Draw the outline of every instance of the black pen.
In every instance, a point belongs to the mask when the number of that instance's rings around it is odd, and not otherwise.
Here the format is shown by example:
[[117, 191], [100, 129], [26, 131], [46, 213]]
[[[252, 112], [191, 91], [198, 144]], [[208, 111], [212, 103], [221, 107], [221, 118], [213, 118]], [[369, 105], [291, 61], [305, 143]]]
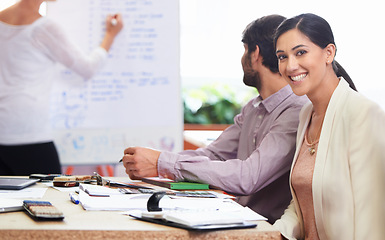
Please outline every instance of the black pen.
[[123, 158], [119, 160], [119, 163], [123, 161]]

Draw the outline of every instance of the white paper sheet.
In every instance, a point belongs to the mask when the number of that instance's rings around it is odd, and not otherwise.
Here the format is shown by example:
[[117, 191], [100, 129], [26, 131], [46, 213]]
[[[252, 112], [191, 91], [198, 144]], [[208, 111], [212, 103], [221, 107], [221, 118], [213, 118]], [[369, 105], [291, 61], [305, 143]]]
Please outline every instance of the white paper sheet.
[[47, 189], [48, 188], [24, 188], [26, 189], [18, 190], [0, 190], [0, 198], [10, 198], [25, 199], [29, 199], [42, 198], [44, 195]]

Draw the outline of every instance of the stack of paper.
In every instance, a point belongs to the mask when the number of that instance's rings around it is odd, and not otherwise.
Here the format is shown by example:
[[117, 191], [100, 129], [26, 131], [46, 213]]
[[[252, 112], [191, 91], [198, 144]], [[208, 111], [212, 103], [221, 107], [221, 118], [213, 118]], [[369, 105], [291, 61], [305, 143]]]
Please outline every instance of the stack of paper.
[[139, 210], [143, 210], [147, 209], [147, 203], [149, 196], [148, 194], [128, 194], [110, 195], [109, 197], [91, 196], [84, 192], [85, 191], [79, 190], [79, 199], [81, 204], [85, 210], [95, 210], [118, 211]]
[[108, 197], [112, 195], [120, 195], [123, 193], [120, 193], [118, 189], [114, 188], [110, 188], [102, 186], [97, 185], [85, 184], [80, 184], [79, 187], [79, 189], [83, 191], [89, 195], [92, 196], [104, 197]]
[[230, 199], [220, 198], [194, 198], [169, 196], [167, 195], [160, 199], [159, 206], [163, 211], [157, 212], [147, 212], [147, 202], [152, 194], [121, 194], [119, 190], [98, 186], [86, 185], [80, 187], [79, 198], [82, 205], [85, 210], [96, 210], [129, 211], [128, 215], [141, 220], [190, 229], [211, 229], [256, 227], [256, 224], [249, 221], [262, 220], [267, 220], [266, 218], [243, 206]]

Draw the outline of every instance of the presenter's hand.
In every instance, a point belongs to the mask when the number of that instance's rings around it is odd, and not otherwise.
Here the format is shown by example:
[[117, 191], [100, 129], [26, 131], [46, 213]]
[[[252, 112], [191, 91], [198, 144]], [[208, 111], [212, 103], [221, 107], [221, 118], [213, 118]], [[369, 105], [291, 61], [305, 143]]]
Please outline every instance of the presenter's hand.
[[122, 15], [118, 13], [119, 14], [112, 15], [108, 15], [106, 19], [106, 34], [110, 34], [114, 37], [122, 30], [123, 26], [123, 22]]
[[126, 169], [126, 173], [129, 175], [131, 179], [140, 179], [144, 177], [154, 177], [158, 176], [158, 172], [157, 165], [160, 152], [152, 149], [140, 147], [131, 147], [124, 150], [124, 155], [122, 159], [123, 160], [123, 164]]
[[106, 19], [106, 30], [105, 35], [102, 42], [100, 46], [106, 50], [107, 51], [109, 51], [112, 45], [115, 38], [122, 29], [123, 27], [122, 15], [120, 14], [117, 14], [113, 15], [108, 15]]

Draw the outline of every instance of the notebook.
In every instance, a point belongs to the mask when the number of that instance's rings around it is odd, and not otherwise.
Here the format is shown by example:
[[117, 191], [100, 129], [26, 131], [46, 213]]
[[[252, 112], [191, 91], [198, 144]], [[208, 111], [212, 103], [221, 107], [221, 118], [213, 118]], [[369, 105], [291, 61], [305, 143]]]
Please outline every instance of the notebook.
[[10, 199], [0, 198], [0, 213], [7, 212], [18, 211], [23, 210], [23, 200], [19, 199]]
[[25, 188], [34, 184], [40, 180], [38, 179], [20, 178], [2, 177], [0, 177], [0, 189], [19, 190]]

